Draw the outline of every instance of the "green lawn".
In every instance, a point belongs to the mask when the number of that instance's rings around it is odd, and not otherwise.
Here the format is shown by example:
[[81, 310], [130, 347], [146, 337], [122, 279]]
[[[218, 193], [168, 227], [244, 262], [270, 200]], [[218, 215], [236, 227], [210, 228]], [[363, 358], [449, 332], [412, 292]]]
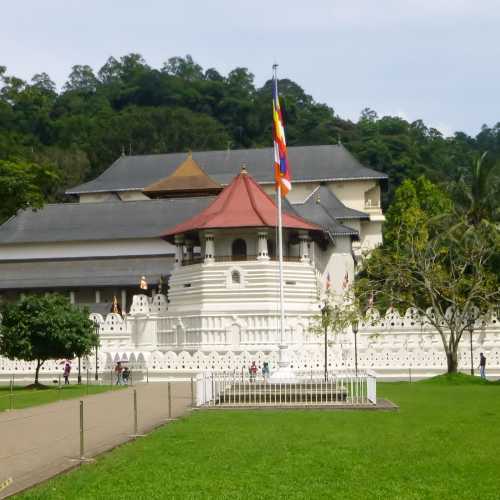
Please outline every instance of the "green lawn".
[[[62, 386], [60, 391], [57, 386], [51, 386], [41, 389], [26, 388], [15, 386], [12, 397], [13, 409], [20, 409], [33, 406], [40, 405], [66, 399], [76, 398], [88, 394], [94, 394], [107, 391], [114, 388], [114, 386], [104, 385], [78, 385], [74, 385]], [[10, 388], [7, 386], [0, 386], [0, 412], [11, 408], [11, 403]]]
[[21, 498], [63, 499], [74, 498], [96, 499], [100, 498], [139, 499], [162, 498], [254, 498], [425, 499], [500, 499], [500, 385], [465, 381], [467, 377], [463, 376], [452, 382], [442, 380], [413, 383], [379, 383], [379, 394], [400, 404], [399, 412], [261, 411], [202, 411], [166, 426], [146, 437], [125, 445], [101, 457], [97, 462], [57, 478], [25, 494]]

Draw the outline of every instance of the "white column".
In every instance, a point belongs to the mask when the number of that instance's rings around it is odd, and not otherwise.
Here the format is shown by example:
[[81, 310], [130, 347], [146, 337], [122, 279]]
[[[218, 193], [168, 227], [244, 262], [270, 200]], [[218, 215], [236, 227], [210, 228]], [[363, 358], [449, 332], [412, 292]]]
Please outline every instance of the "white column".
[[179, 268], [182, 266], [183, 254], [183, 247], [184, 239], [183, 235], [176, 235], [175, 238], [176, 251], [175, 260], [175, 268]]
[[122, 314], [125, 314], [127, 305], [126, 302], [126, 290], [122, 289], [121, 292], [121, 304]]
[[70, 302], [71, 304], [75, 304], [75, 293], [74, 291], [70, 291], [69, 294]]
[[268, 235], [266, 231], [259, 231], [258, 234], [257, 256], [257, 260], [269, 260], [267, 237]]
[[308, 233], [302, 230], [299, 234], [299, 251], [300, 259], [302, 262], [307, 261], [309, 261], [309, 241], [310, 241]]
[[206, 264], [209, 263], [213, 263], [215, 260], [215, 246], [214, 235], [211, 233], [205, 233], [205, 250], [204, 261]]
[[101, 301], [101, 297], [100, 290], [95, 290], [95, 301], [96, 303], [100, 303]]

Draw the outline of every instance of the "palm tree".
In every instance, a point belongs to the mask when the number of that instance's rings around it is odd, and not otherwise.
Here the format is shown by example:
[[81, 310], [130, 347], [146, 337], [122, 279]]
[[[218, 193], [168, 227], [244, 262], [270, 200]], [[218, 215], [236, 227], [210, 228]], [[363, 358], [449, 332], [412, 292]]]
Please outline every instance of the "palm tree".
[[452, 193], [457, 203], [457, 208], [460, 214], [464, 216], [467, 222], [472, 226], [477, 227], [483, 220], [494, 224], [500, 222], [500, 174], [499, 170], [500, 163], [488, 160], [486, 151], [482, 155], [471, 164], [470, 168], [463, 172], [460, 178], [452, 187]]

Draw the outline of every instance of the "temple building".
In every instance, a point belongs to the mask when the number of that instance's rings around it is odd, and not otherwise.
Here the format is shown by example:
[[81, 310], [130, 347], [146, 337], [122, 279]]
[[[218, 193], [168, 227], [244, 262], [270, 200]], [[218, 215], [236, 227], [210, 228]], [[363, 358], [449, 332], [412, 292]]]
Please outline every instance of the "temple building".
[[[0, 300], [13, 300], [22, 293], [56, 291], [67, 294], [73, 302], [87, 305], [95, 312], [108, 312], [113, 296], [117, 297], [123, 310], [129, 309], [142, 277], [146, 279], [150, 292], [165, 294], [175, 315], [192, 311], [193, 304], [205, 309], [227, 308], [228, 297], [232, 297], [235, 307], [255, 309], [274, 307], [276, 237], [275, 232], [273, 153], [271, 148], [260, 149], [164, 154], [120, 157], [96, 179], [68, 190], [75, 202], [47, 205], [38, 211], [24, 210], [0, 226]], [[289, 147], [289, 158], [293, 174], [293, 188], [284, 204], [285, 247], [287, 300], [299, 307], [317, 293], [328, 272], [333, 289], [340, 288], [343, 280], [353, 278], [356, 261], [382, 241], [381, 188], [387, 180], [386, 175], [362, 165], [341, 145]], [[258, 288], [262, 278], [273, 284], [266, 292]], [[222, 289], [222, 278], [227, 287]]]

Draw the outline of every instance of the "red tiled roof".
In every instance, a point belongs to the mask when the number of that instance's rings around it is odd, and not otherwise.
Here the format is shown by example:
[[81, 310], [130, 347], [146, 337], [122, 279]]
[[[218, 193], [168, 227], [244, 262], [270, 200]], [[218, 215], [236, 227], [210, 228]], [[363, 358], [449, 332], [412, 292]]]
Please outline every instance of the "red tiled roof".
[[[197, 230], [224, 228], [255, 227], [277, 227], [277, 209], [274, 201], [244, 169], [217, 197], [208, 207], [197, 215], [169, 230], [161, 237], [170, 238], [175, 235]], [[322, 231], [320, 227], [292, 214], [282, 213], [282, 223], [284, 228]]]

